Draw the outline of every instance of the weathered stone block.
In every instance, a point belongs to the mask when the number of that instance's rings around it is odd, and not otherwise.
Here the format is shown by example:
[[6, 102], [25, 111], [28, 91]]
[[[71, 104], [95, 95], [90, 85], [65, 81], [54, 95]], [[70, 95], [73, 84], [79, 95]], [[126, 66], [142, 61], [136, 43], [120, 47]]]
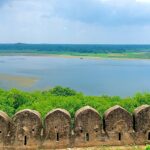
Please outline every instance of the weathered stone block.
[[12, 121], [7, 114], [1, 111], [0, 112], [0, 150], [3, 146], [7, 146], [12, 144], [11, 141], [12, 136], [11, 135], [10, 131], [11, 129]]
[[75, 127], [74, 131], [75, 135], [75, 139], [74, 144], [79, 147], [82, 146], [92, 146], [99, 145], [100, 141], [102, 141], [102, 136], [101, 138], [102, 132], [102, 122], [99, 114], [96, 110], [89, 106], [87, 106], [78, 110], [75, 115]]
[[107, 110], [104, 115], [104, 128], [108, 136], [109, 140], [108, 144], [113, 145], [117, 145], [132, 144], [134, 143], [133, 139], [134, 137], [133, 124], [133, 120], [132, 115], [123, 108], [117, 105]]
[[20, 111], [15, 114], [13, 118], [13, 120], [15, 127], [15, 133], [14, 131], [15, 137], [14, 146], [18, 146], [23, 148], [24, 147], [29, 147], [36, 148], [40, 146], [41, 144], [41, 136], [42, 124], [41, 117], [39, 113], [35, 111], [27, 109]]
[[44, 122], [44, 142], [43, 144], [44, 148], [63, 148], [70, 147], [71, 131], [71, 118], [69, 112], [65, 111], [67, 110], [60, 109], [56, 109], [51, 111], [46, 115]]
[[136, 135], [136, 140], [135, 140], [137, 144], [145, 144], [150, 143], [150, 106], [148, 105], [143, 105], [135, 109], [133, 115], [134, 113], [134, 127]]

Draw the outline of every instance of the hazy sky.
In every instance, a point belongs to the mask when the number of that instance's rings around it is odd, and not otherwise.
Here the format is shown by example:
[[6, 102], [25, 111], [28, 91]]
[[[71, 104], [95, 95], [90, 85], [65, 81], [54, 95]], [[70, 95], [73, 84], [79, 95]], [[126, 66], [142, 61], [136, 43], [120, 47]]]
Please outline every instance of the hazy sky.
[[150, 43], [150, 0], [0, 0], [0, 43], [12, 42], [41, 43], [114, 43], [123, 43], [138, 43], [136, 44], [145, 43]]

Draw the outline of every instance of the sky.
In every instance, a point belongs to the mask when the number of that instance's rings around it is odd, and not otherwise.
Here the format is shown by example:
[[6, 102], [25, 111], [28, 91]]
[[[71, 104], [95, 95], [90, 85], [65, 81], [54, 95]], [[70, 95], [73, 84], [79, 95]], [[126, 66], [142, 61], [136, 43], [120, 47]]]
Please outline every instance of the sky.
[[18, 42], [27, 43], [63, 43], [94, 44], [150, 44], [150, 0], [0, 0], [0, 43], [14, 43]]

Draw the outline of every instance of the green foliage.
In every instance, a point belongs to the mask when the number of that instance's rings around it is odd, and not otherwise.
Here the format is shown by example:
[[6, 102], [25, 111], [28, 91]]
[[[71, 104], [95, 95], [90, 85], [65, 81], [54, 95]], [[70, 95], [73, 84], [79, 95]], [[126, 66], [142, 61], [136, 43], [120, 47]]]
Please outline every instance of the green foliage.
[[146, 150], [150, 150], [150, 145], [147, 145], [145, 149]]
[[56, 87], [50, 90], [50, 93], [55, 96], [73, 96], [77, 94], [76, 91], [69, 88], [64, 88], [60, 86], [56, 86]]
[[123, 107], [129, 111], [129, 112], [133, 112], [134, 109], [143, 104], [150, 104], [150, 93], [143, 93], [145, 94], [138, 93], [133, 97], [123, 98], [117, 97], [119, 96], [114, 96], [112, 97], [104, 95], [105, 96], [86, 96], [81, 93], [77, 93], [77, 92], [73, 90], [68, 88], [63, 88], [58, 86], [48, 91], [42, 91], [26, 92], [15, 89], [10, 90], [8, 91], [1, 89], [0, 90], [0, 110], [4, 111], [10, 115], [11, 116], [15, 114], [18, 110], [25, 109], [27, 108], [39, 111], [43, 117], [51, 110], [57, 108], [62, 108], [68, 110], [73, 118], [76, 111], [82, 107], [88, 105], [96, 109], [100, 114], [101, 115], [109, 108], [115, 105], [119, 105]]
[[49, 55], [63, 55], [76, 56], [80, 56], [81, 58], [85, 56], [99, 57], [108, 58], [131, 58], [146, 59], [150, 59], [150, 45], [115, 45], [107, 44], [109, 45], [93, 44], [92, 45], [86, 44], [29, 44], [18, 43], [14, 44], [0, 44], [0, 54], [3, 55], [8, 55], [6, 54], [13, 55], [25, 54], [28, 55], [39, 55], [44, 54]]

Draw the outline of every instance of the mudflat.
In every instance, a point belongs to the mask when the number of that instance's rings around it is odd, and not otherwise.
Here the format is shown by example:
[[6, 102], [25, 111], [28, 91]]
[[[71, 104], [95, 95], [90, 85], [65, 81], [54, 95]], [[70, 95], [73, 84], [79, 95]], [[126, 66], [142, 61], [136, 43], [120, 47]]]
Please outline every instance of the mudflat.
[[0, 80], [3, 80], [3, 82], [10, 82], [8, 83], [13, 84], [23, 87], [25, 86], [26, 87], [30, 87], [37, 82], [38, 79], [35, 77], [30, 77], [24, 76], [14, 75], [4, 74], [0, 74]]

